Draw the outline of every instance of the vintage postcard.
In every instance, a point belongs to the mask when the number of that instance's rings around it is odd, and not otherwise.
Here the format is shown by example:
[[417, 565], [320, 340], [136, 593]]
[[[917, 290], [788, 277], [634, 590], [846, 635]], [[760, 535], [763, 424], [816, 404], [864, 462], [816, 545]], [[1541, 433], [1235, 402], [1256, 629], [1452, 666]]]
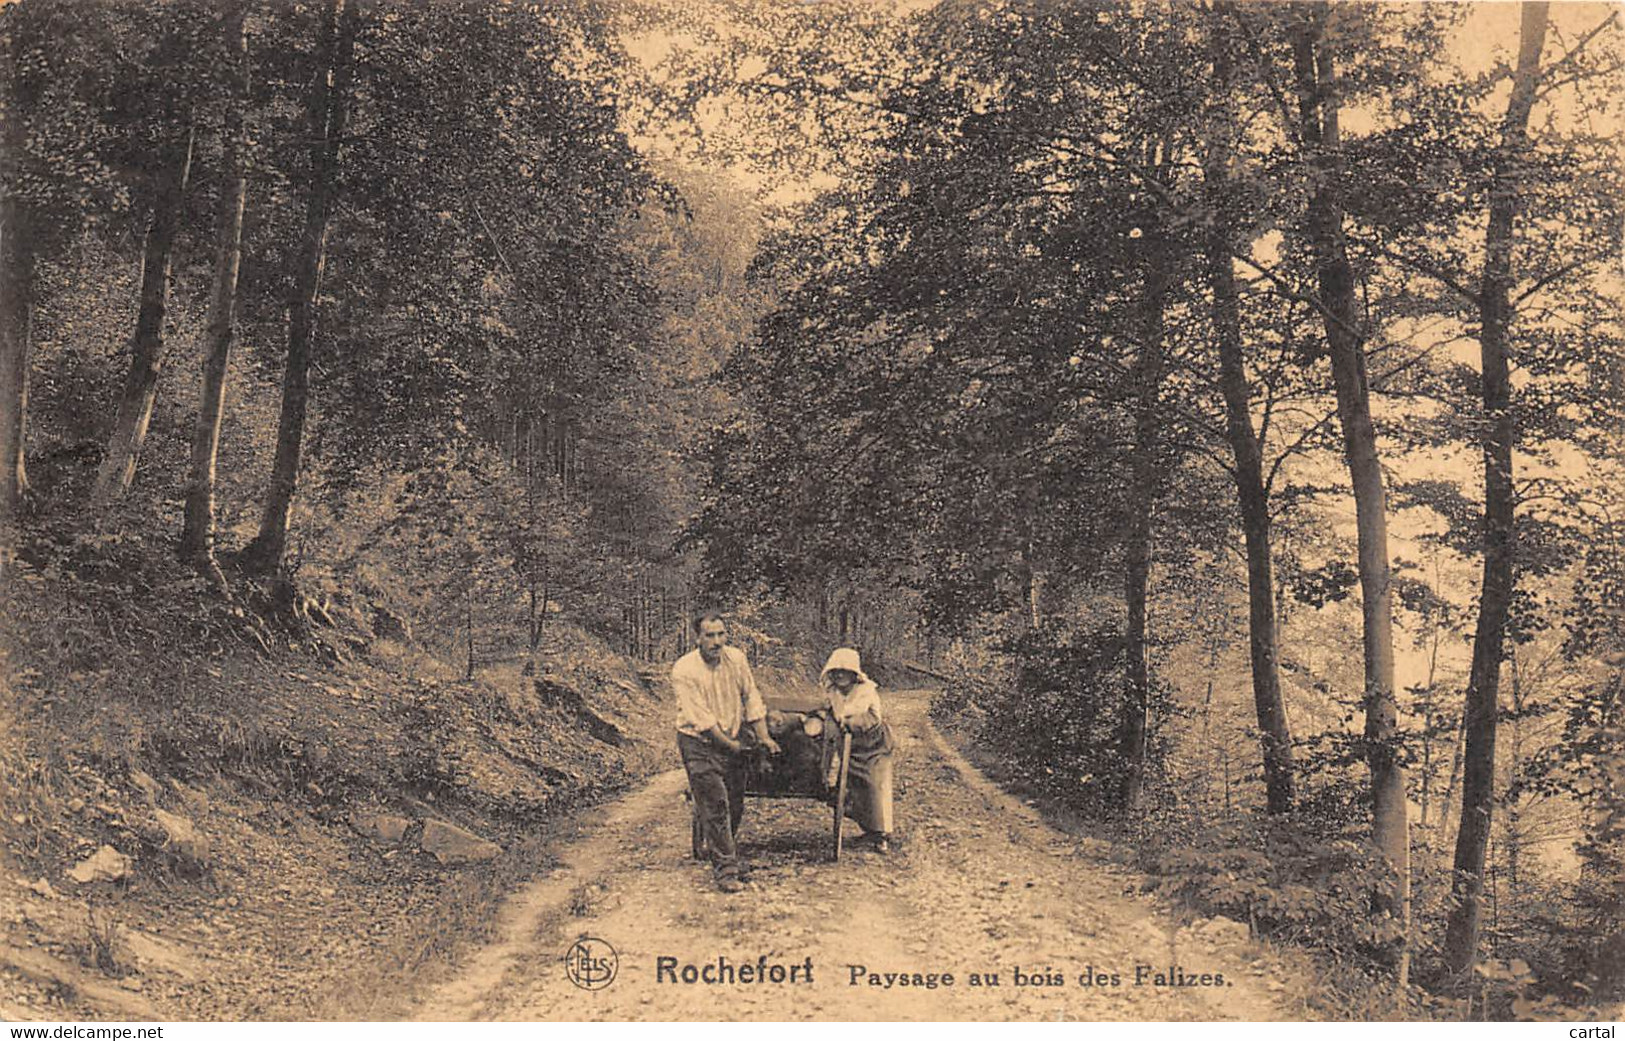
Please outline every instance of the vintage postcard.
[[83, 1037], [97, 1023], [156, 1033], [175, 1024], [573, 1022], [1559, 1022], [1575, 1037], [1613, 1038], [1625, 993], [1625, 251], [1625, 23], [1613, 3], [1035, 0], [0, 0], [0, 1014], [16, 1037]]

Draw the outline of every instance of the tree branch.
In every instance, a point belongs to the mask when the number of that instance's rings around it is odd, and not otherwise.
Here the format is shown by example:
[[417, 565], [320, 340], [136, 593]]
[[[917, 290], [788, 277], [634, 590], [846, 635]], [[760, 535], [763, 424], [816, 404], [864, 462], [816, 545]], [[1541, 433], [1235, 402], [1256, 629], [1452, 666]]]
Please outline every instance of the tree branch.
[[1465, 301], [1475, 308], [1480, 306], [1479, 295], [1466, 287], [1450, 275], [1441, 270], [1435, 265], [1420, 258], [1398, 252], [1385, 246], [1380, 249], [1381, 255], [1389, 257], [1410, 268], [1437, 281], [1453, 291]]
[[1559, 268], [1555, 271], [1537, 280], [1515, 298], [1512, 305], [1515, 309], [1545, 288], [1579, 269], [1601, 260], [1606, 259], [1612, 254], [1612, 250], [1583, 256]]
[[1301, 451], [1304, 445], [1333, 419], [1338, 416], [1335, 409], [1308, 428], [1304, 432], [1280, 453], [1272, 465], [1264, 484], [1266, 498], [1272, 493], [1276, 478], [1287, 459]]
[[1576, 59], [1595, 37], [1618, 20], [1618, 13], [1612, 11], [1601, 22], [1587, 33], [1564, 57], [1541, 72], [1538, 81], [1548, 84], [1548, 90], [1543, 90], [1536, 94], [1537, 98], [1542, 97], [1552, 89], [1561, 84], [1549, 84], [1552, 76]]

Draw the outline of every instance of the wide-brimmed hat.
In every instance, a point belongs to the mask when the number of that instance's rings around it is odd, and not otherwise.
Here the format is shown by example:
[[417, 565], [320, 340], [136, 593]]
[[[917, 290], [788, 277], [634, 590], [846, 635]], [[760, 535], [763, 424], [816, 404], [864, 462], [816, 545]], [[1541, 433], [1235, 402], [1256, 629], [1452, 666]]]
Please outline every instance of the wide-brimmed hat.
[[820, 684], [828, 685], [829, 672], [839, 670], [847, 671], [855, 674], [859, 683], [868, 683], [869, 679], [861, 668], [859, 652], [854, 648], [842, 647], [834, 650], [829, 657], [820, 674]]

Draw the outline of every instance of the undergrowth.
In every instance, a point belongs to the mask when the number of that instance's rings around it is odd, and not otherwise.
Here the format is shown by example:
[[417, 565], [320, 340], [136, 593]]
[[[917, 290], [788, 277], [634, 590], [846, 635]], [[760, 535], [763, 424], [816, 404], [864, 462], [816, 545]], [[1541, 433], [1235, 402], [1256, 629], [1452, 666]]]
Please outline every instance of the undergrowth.
[[[58, 517], [48, 534], [32, 531], [0, 581], [0, 789], [6, 793], [0, 832], [16, 874], [51, 880], [105, 844], [132, 857], [130, 877], [71, 894], [88, 909], [59, 940], [60, 948], [87, 968], [118, 978], [131, 968], [120, 930], [141, 923], [171, 893], [188, 908], [226, 898], [207, 865], [189, 873], [153, 823], [157, 807], [206, 823], [208, 810], [183, 804], [181, 793], [221, 792], [265, 839], [296, 852], [313, 826], [325, 845], [349, 843], [359, 861], [343, 873], [403, 887], [402, 916], [390, 921], [363, 965], [345, 964], [337, 983], [247, 1013], [375, 1019], [390, 1012], [459, 945], [480, 941], [502, 896], [549, 863], [546, 846], [580, 807], [621, 792], [653, 763], [640, 744], [603, 748], [515, 681], [510, 689], [470, 680], [423, 648], [380, 636], [364, 624], [374, 613], [394, 618], [394, 607], [333, 587], [301, 590], [314, 610], [292, 617], [267, 587], [226, 567], [232, 595], [224, 598], [153, 536], [107, 534], [92, 525], [64, 526]], [[350, 814], [380, 810], [436, 816], [481, 832], [509, 849], [498, 861], [447, 872], [411, 854], [391, 862], [350, 832]], [[597, 644], [578, 633], [588, 665], [571, 664], [574, 683], [608, 683], [593, 671]], [[290, 941], [287, 962], [297, 965], [312, 936]], [[225, 865], [235, 885], [244, 865]], [[608, 664], [616, 680], [636, 673]]]
[[1596, 882], [1524, 884], [1485, 931], [1486, 953], [1469, 981], [1447, 977], [1436, 944], [1451, 906], [1449, 857], [1420, 842], [1413, 851], [1413, 980], [1425, 985], [1396, 993], [1390, 961], [1404, 933], [1397, 919], [1373, 912], [1373, 894], [1393, 891], [1393, 872], [1369, 843], [1369, 813], [1350, 740], [1322, 741], [1334, 754], [1300, 758], [1299, 795], [1293, 812], [1275, 817], [1263, 813], [1261, 778], [1246, 777], [1233, 804], [1214, 793], [1212, 777], [1174, 775], [1157, 754], [1163, 750], [1153, 735], [1143, 811], [1124, 816], [1116, 804], [1116, 699], [1122, 676], [1111, 660], [1111, 633], [1096, 633], [1067, 643], [1040, 631], [1009, 647], [1005, 668], [981, 668], [939, 690], [931, 705], [932, 720], [956, 738], [969, 757], [1008, 789], [1035, 800], [1067, 825], [1114, 843], [1148, 879], [1147, 887], [1192, 913], [1244, 922], [1254, 938], [1303, 948], [1327, 962], [1311, 1001], [1330, 1018], [1556, 1019], [1596, 1000], [1608, 948], [1596, 940], [1609, 928], [1589, 917], [1582, 889]]

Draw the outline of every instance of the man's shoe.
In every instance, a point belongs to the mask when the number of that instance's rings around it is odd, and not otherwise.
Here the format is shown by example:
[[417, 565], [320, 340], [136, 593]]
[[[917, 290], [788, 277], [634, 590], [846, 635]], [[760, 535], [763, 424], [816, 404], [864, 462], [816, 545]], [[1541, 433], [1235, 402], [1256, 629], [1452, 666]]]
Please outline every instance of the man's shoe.
[[742, 892], [744, 888], [744, 884], [737, 878], [733, 877], [725, 877], [717, 879], [717, 887], [719, 891], [731, 894]]
[[873, 848], [877, 853], [884, 854], [891, 852], [891, 847], [889, 839], [885, 835], [874, 839]]

